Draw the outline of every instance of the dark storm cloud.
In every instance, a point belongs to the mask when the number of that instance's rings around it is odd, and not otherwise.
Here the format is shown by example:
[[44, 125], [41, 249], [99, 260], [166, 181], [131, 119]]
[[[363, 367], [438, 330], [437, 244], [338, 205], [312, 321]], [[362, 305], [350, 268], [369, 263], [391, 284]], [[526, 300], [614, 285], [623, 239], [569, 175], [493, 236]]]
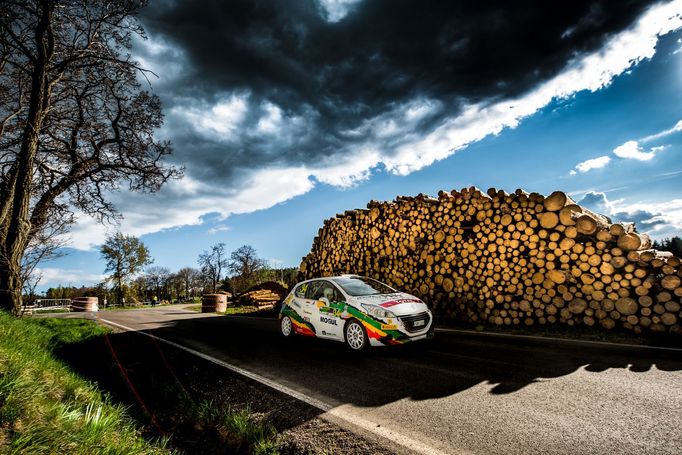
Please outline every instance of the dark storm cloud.
[[[518, 96], [561, 71], [569, 60], [600, 48], [607, 38], [631, 25], [650, 2], [613, 0], [590, 2], [473, 2], [382, 0], [361, 0], [345, 18], [335, 23], [326, 22], [315, 0], [299, 1], [182, 1], [154, 2], [144, 12], [142, 20], [151, 37], [162, 39], [181, 52], [186, 60], [180, 77], [158, 88], [167, 109], [190, 110], [200, 102], [216, 103], [227, 93], [246, 92], [248, 107], [242, 126], [230, 139], [205, 140], [182, 124], [183, 118], [168, 118], [179, 159], [194, 161], [188, 172], [216, 178], [233, 175], [235, 168], [279, 164], [298, 164], [331, 156], [351, 144], [361, 144], [374, 133], [372, 128], [362, 128], [365, 123], [418, 98], [439, 102], [405, 134], [417, 135], [430, 132], [447, 116], [454, 117], [464, 103]], [[258, 115], [267, 101], [281, 108], [282, 126], [297, 133], [286, 139], [257, 134]]]
[[180, 1], [156, 5], [146, 11], [143, 20], [150, 32], [165, 36], [185, 50], [194, 69], [197, 84], [206, 90], [247, 88], [284, 104], [293, 102], [295, 106], [305, 103], [328, 108], [330, 116], [352, 113], [371, 115], [384, 110], [386, 105], [407, 97], [423, 94], [454, 98], [463, 96], [469, 98], [516, 95], [559, 71], [570, 57], [599, 48], [605, 37], [626, 27], [640, 14], [647, 1], [563, 2], [468, 2], [385, 0], [366, 0], [357, 5], [354, 12], [338, 23], [327, 23], [320, 15], [314, 1]]

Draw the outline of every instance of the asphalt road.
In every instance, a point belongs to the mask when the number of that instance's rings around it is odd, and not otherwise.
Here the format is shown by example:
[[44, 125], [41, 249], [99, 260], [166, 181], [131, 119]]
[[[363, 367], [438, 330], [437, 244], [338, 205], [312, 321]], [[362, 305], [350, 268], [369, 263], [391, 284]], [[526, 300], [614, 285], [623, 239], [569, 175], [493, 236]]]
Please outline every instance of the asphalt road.
[[434, 341], [400, 348], [378, 348], [359, 354], [347, 351], [341, 343], [300, 338], [289, 341], [279, 337], [276, 320], [239, 316], [231, 317], [199, 314], [176, 308], [163, 307], [151, 310], [114, 311], [100, 312], [96, 316], [139, 330], [143, 330], [210, 355], [257, 374], [328, 404], [351, 420], [370, 422], [416, 442], [422, 452], [509, 454], [553, 453], [558, 454], [628, 453], [682, 454], [682, 352], [540, 340], [532, 340], [459, 333], [438, 333]]

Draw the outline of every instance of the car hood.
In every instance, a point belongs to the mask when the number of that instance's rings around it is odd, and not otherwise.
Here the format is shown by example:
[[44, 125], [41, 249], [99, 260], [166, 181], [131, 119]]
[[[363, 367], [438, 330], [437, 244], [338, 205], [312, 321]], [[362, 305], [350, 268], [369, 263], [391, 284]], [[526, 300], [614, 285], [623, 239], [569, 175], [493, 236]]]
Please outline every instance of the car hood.
[[387, 310], [392, 312], [397, 316], [403, 316], [421, 313], [428, 309], [425, 303], [413, 296], [405, 293], [394, 293], [390, 294], [382, 294], [352, 297], [358, 304], [370, 304], [379, 306]]

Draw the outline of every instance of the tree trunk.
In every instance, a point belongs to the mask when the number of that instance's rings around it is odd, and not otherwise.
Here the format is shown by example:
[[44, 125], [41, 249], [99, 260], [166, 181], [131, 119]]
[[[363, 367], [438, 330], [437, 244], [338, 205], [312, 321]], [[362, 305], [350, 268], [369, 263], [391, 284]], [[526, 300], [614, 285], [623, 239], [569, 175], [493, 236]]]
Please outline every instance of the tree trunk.
[[0, 271], [0, 307], [4, 310], [12, 313], [18, 316], [21, 314], [22, 300], [22, 293], [21, 270], [20, 263], [11, 264], [9, 262], [5, 263]]
[[34, 163], [38, 145], [40, 132], [50, 96], [50, 86], [47, 81], [47, 66], [54, 52], [51, 31], [52, 10], [54, 6], [49, 0], [42, 1], [41, 17], [35, 33], [37, 54], [35, 60], [31, 77], [31, 91], [27, 117], [22, 134], [22, 141], [15, 168], [13, 167], [6, 195], [12, 199], [3, 200], [3, 218], [0, 227], [1, 254], [0, 271], [0, 306], [6, 309], [10, 309], [17, 315], [21, 310], [21, 296], [22, 292], [21, 265], [25, 249], [28, 244], [31, 229], [29, 213]]

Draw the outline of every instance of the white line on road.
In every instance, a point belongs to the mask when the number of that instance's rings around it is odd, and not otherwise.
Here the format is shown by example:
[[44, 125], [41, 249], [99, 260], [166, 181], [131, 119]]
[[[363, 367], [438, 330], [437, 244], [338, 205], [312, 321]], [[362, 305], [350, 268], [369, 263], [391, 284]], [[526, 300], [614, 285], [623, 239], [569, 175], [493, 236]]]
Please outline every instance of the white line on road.
[[402, 434], [401, 432], [395, 431], [353, 413], [352, 410], [336, 407], [280, 384], [270, 379], [196, 350], [146, 332], [137, 330], [102, 318], [96, 318], [101, 322], [124, 330], [144, 335], [182, 350], [223, 367], [253, 380], [308, 404], [345, 423], [369, 433], [373, 434], [400, 446], [404, 450], [414, 453], [440, 455], [445, 455], [446, 453]]

